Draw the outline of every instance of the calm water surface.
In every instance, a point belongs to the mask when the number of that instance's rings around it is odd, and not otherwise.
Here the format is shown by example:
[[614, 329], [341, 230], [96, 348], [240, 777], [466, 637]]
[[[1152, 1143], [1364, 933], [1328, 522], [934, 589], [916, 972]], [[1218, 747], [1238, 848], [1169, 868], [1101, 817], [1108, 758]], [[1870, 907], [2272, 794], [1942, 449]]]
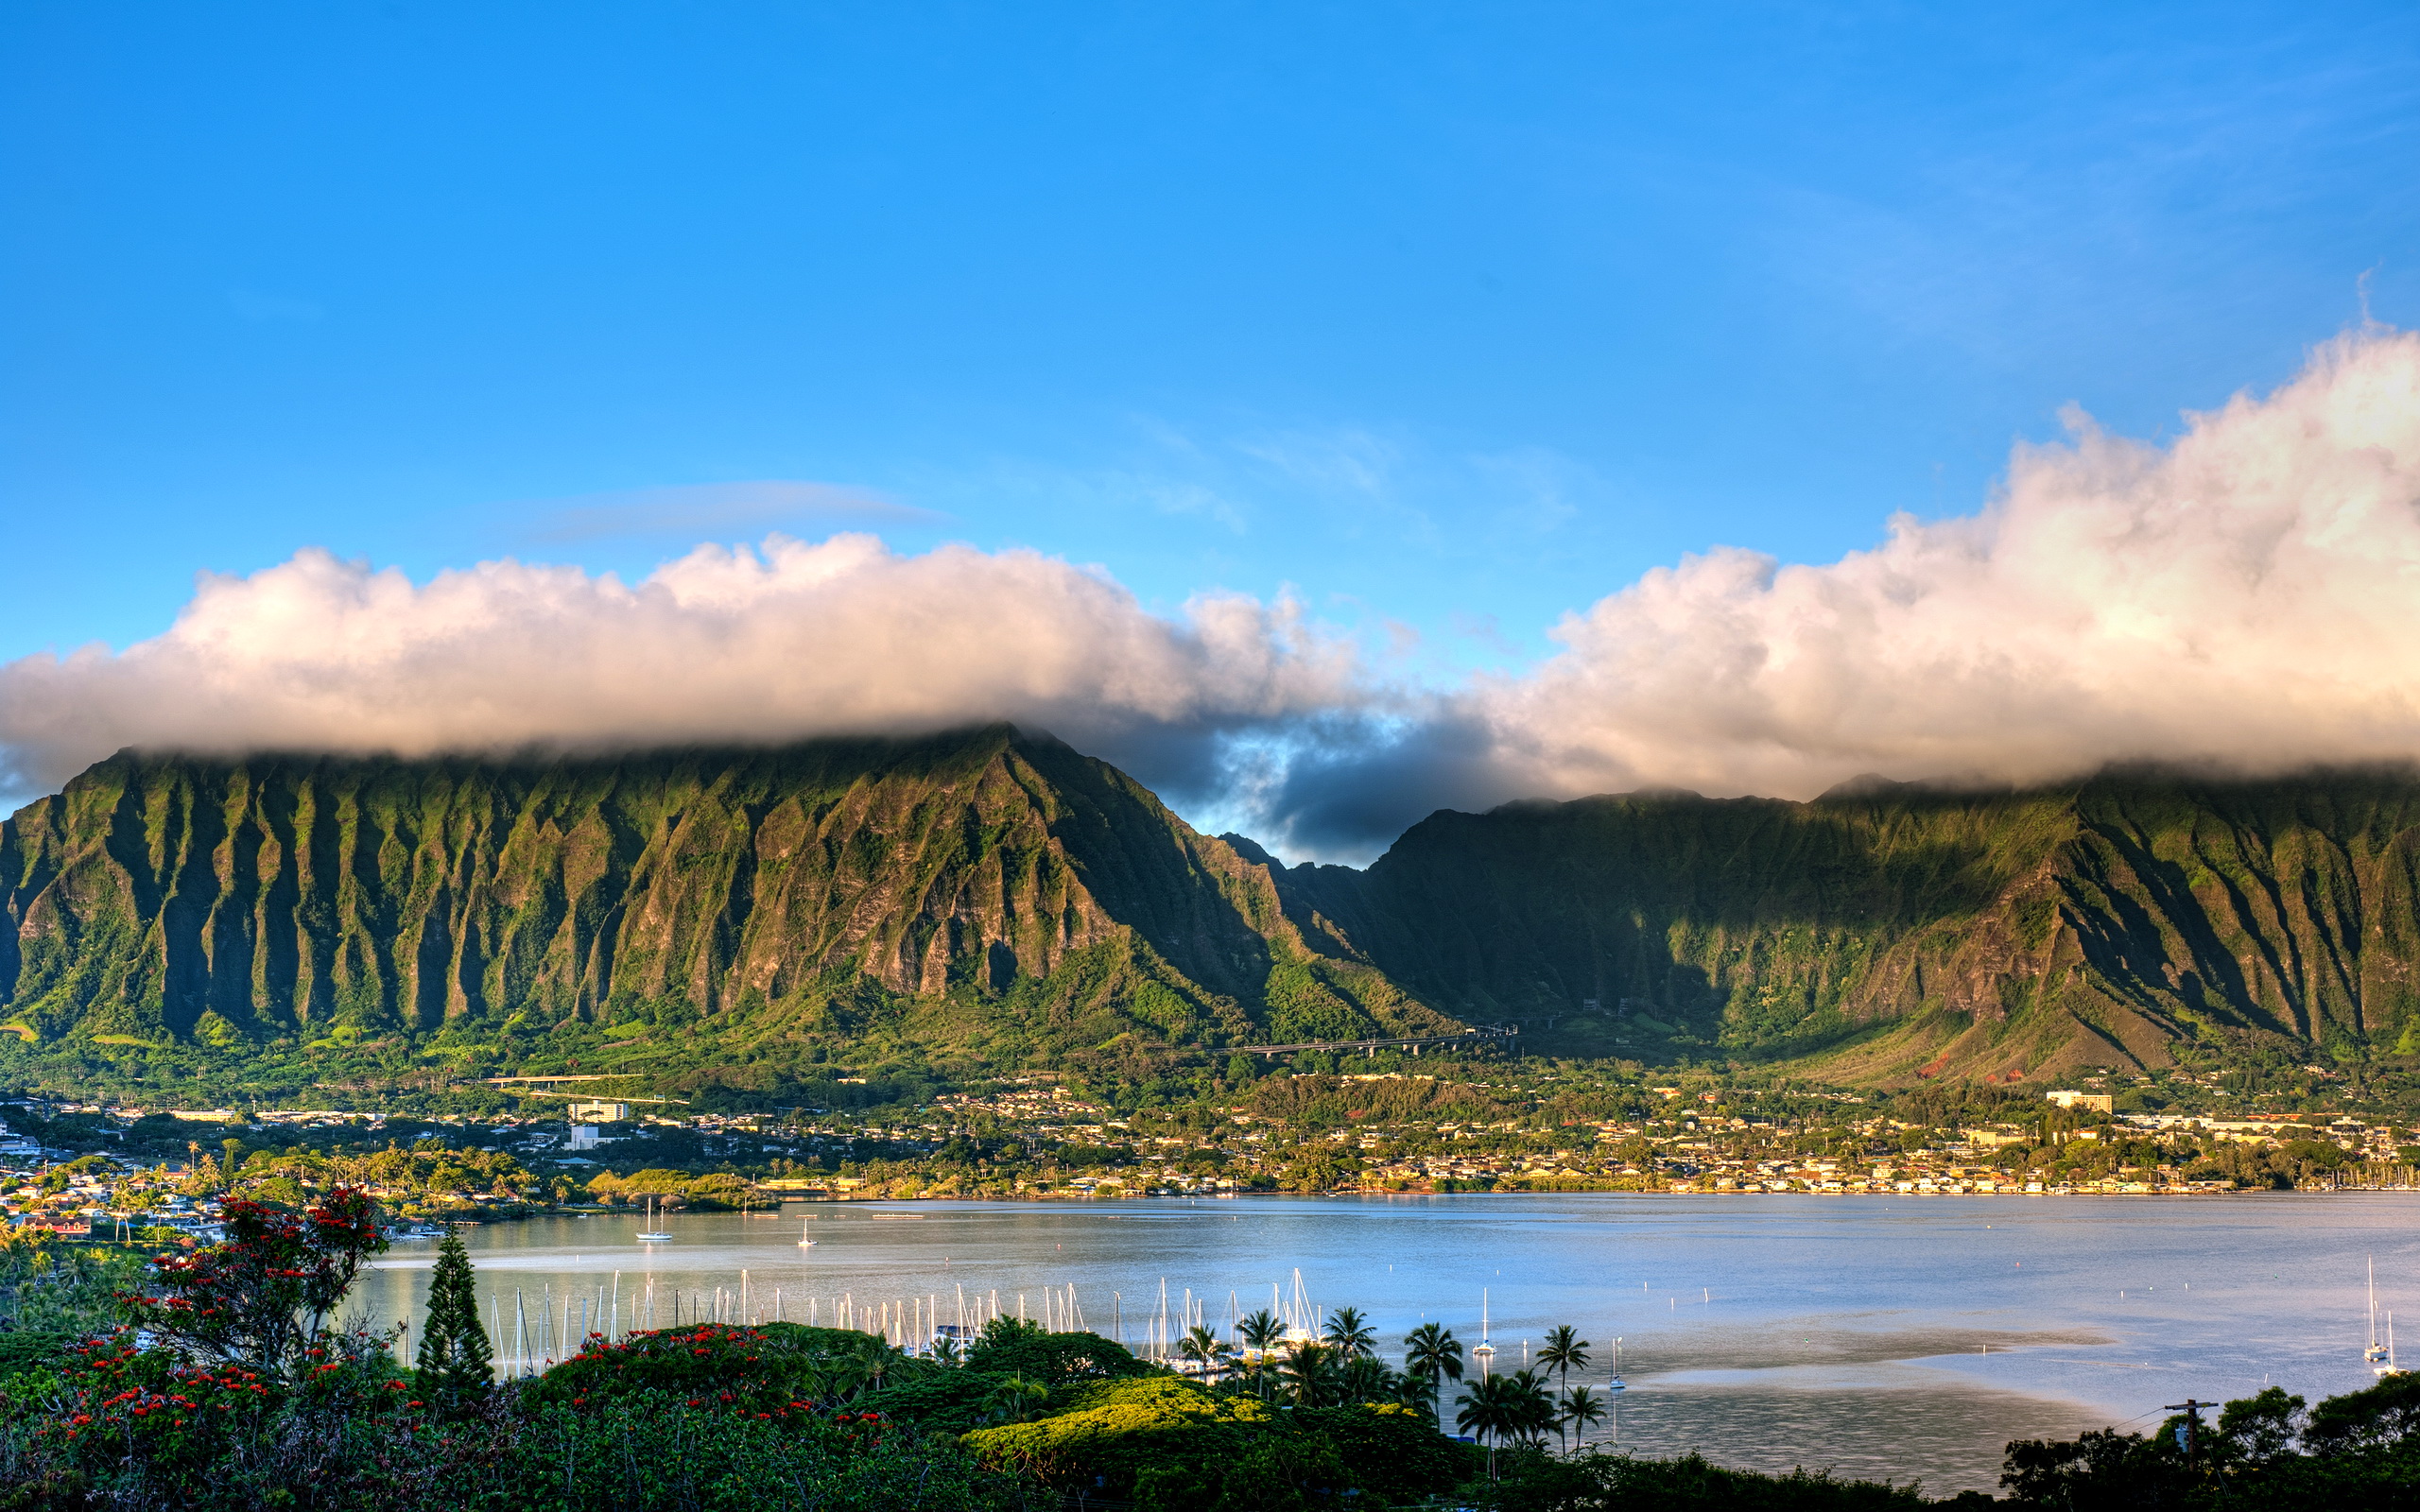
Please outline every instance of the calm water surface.
[[[1040, 1316], [1044, 1290], [1072, 1287], [1087, 1326], [1140, 1343], [1165, 1280], [1173, 1315], [1189, 1289], [1215, 1327], [1292, 1290], [1295, 1270], [1317, 1306], [1362, 1308], [1392, 1350], [1409, 1327], [1435, 1318], [1478, 1344], [1483, 1292], [1499, 1369], [1517, 1368], [1547, 1327], [1569, 1321], [1597, 1345], [1595, 1362], [1572, 1382], [1602, 1385], [1617, 1336], [1628, 1390], [1593, 1437], [1654, 1456], [1697, 1450], [1726, 1465], [1921, 1481], [1934, 1493], [1994, 1487], [2005, 1441], [2156, 1422], [2162, 1402], [2239, 1397], [2274, 1383], [2313, 1400], [2366, 1384], [2364, 1264], [2376, 1256], [2380, 1307], [2420, 1321], [2420, 1194], [2334, 1194], [2198, 1198], [1716, 1197], [1605, 1194], [1024, 1203], [788, 1204], [779, 1221], [718, 1213], [666, 1217], [671, 1243], [640, 1245], [638, 1218], [604, 1215], [486, 1226], [465, 1235], [510, 1348], [516, 1291], [534, 1320], [541, 1298], [618, 1297], [625, 1326], [637, 1297], [735, 1292], [746, 1270], [752, 1308], [831, 1323], [836, 1303], [936, 1297], [951, 1320], [960, 1288]], [[358, 1294], [375, 1317], [418, 1317], [437, 1245], [407, 1241], [388, 1254]]]

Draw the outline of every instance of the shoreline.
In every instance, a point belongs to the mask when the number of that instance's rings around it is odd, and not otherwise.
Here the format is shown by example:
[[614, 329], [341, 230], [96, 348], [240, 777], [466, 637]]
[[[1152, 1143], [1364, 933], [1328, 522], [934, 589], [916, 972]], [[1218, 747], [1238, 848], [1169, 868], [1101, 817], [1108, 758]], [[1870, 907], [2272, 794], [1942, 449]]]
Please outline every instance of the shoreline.
[[[1926, 1199], [1995, 1197], [2128, 1198], [2270, 1198], [2300, 1196], [2420, 1194], [2420, 1186], [2274, 1189], [2107, 1191], [2061, 1189], [2033, 1192], [1979, 1191], [1970, 1192], [1780, 1191], [1606, 1188], [1491, 1190], [1469, 1192], [1401, 1191], [1149, 1193], [1105, 1196], [1086, 1193], [922, 1194], [908, 1195], [784, 1195], [779, 1201], [821, 1206], [916, 1203], [1106, 1205], [1160, 1201], [1211, 1202], [1247, 1200], [1333, 1201], [1410, 1198], [1505, 1198], [1602, 1196], [1673, 1198], [1853, 1197]], [[491, 1228], [538, 1220], [630, 1216], [639, 1210], [618, 1206], [583, 1206], [453, 1219], [419, 1219], [438, 1227]], [[134, 1240], [95, 1233], [60, 1235], [56, 1242], [71, 1245], [138, 1245]], [[742, 1209], [663, 1209], [667, 1216], [728, 1216]], [[406, 1235], [394, 1242], [427, 1241], [431, 1235]]]
[[[1864, 1197], [1871, 1198], [2084, 1197], [2257, 1198], [2420, 1194], [2420, 1186], [2363, 1188], [2244, 1189], [2207, 1191], [2106, 1192], [2088, 1190], [2058, 1190], [2039, 1192], [1884, 1192], [1645, 1190], [1611, 1188], [1454, 1192], [1410, 1191], [1249, 1192], [1192, 1193], [1168, 1191], [1105, 1196], [1080, 1193], [925, 1194], [895, 1195], [787, 1196], [783, 1201], [825, 1206], [911, 1203], [1020, 1204], [1057, 1203], [1095, 1205], [1161, 1201], [1214, 1202], [1246, 1200], [1328, 1201], [1413, 1198], [1529, 1198], [1587, 1196], [1662, 1198]], [[521, 1215], [527, 1217], [598, 1216], [635, 1211], [617, 1208], [583, 1208]], [[669, 1212], [699, 1216], [736, 1214], [737, 1209], [671, 1209]]]

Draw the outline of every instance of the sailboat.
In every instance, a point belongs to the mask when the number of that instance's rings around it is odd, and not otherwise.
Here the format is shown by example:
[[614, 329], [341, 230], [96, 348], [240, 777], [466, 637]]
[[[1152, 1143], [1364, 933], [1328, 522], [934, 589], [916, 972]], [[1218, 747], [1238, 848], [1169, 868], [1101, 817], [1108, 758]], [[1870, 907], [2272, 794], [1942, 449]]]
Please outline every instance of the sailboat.
[[1496, 1351], [1489, 1341], [1488, 1292], [1483, 1287], [1482, 1297], [1482, 1341], [1471, 1350], [1473, 1355], [1480, 1364], [1482, 1377]]
[[1619, 1365], [1619, 1349], [1621, 1339], [1617, 1336], [1613, 1345], [1613, 1366], [1611, 1378], [1606, 1384], [1606, 1388], [1609, 1393], [1619, 1393], [1626, 1390], [1626, 1384], [1621, 1376]]
[[648, 1200], [649, 1228], [642, 1231], [635, 1237], [642, 1242], [669, 1242], [674, 1236], [654, 1227], [657, 1222], [654, 1211], [656, 1199], [650, 1196]]
[[816, 1240], [808, 1236], [809, 1231], [806, 1225], [812, 1220], [803, 1220], [802, 1232], [802, 1237], [797, 1243], [800, 1247], [811, 1247], [818, 1244]]
[[2364, 1362], [2371, 1366], [2375, 1375], [2383, 1377], [2393, 1372], [2392, 1347], [2378, 1342], [2377, 1309], [2375, 1293], [2375, 1256], [2369, 1259], [2368, 1278], [2369, 1343], [2363, 1353]]

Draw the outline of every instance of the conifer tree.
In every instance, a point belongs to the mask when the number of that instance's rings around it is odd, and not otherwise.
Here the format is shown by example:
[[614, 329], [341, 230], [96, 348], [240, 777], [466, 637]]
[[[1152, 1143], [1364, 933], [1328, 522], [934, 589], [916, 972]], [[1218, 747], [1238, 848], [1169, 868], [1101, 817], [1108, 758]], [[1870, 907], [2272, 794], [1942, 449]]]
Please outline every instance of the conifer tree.
[[492, 1383], [492, 1346], [476, 1311], [473, 1268], [462, 1242], [449, 1226], [435, 1269], [424, 1325], [416, 1362], [423, 1380], [423, 1389], [450, 1408], [457, 1408], [483, 1394]]

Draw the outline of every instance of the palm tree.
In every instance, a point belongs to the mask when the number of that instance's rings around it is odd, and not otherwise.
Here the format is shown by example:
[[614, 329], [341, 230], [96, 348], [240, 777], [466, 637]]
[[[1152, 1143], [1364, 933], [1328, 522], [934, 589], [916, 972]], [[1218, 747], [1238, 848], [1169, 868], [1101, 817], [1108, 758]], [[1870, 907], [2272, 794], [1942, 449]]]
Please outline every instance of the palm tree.
[[1282, 1321], [1266, 1308], [1238, 1319], [1235, 1330], [1246, 1349], [1257, 1351], [1267, 1351], [1282, 1337], [1285, 1331]]
[[854, 1395], [866, 1383], [867, 1376], [862, 1360], [854, 1352], [821, 1356], [813, 1361], [805, 1374], [812, 1399], [821, 1403], [835, 1405]]
[[1287, 1353], [1282, 1372], [1292, 1400], [1301, 1406], [1320, 1406], [1328, 1404], [1337, 1384], [1337, 1356], [1328, 1347], [1312, 1342], [1295, 1344]]
[[1439, 1323], [1432, 1321], [1420, 1326], [1406, 1336], [1405, 1366], [1407, 1373], [1426, 1383], [1430, 1400], [1437, 1404], [1437, 1420], [1442, 1431], [1442, 1383], [1448, 1380], [1460, 1383], [1463, 1374], [1463, 1352], [1461, 1343]]
[[1373, 1354], [1353, 1354], [1345, 1357], [1336, 1378], [1342, 1403], [1396, 1401], [1401, 1396], [1403, 1379]]
[[1267, 1395], [1268, 1378], [1271, 1365], [1270, 1354], [1285, 1332], [1283, 1322], [1269, 1310], [1263, 1309], [1236, 1320], [1236, 1332], [1248, 1352], [1246, 1366], [1248, 1375], [1264, 1399]]
[[1578, 1337], [1576, 1329], [1568, 1325], [1561, 1325], [1547, 1331], [1544, 1345], [1537, 1357], [1541, 1365], [1557, 1371], [1562, 1385], [1568, 1386], [1568, 1373], [1572, 1368], [1585, 1369], [1590, 1358], [1590, 1342]]
[[929, 1351], [929, 1358], [934, 1364], [945, 1367], [956, 1367], [964, 1364], [963, 1351], [957, 1338], [945, 1335], [935, 1340]]
[[1450, 1331], [1436, 1322], [1428, 1322], [1410, 1332], [1405, 1338], [1406, 1368], [1413, 1373], [1459, 1382], [1463, 1376], [1463, 1347]]
[[908, 1358], [903, 1349], [874, 1338], [857, 1347], [856, 1355], [863, 1377], [873, 1389], [880, 1389], [891, 1370]]
[[1519, 1441], [1542, 1444], [1545, 1434], [1557, 1426], [1557, 1411], [1554, 1400], [1545, 1388], [1543, 1378], [1535, 1370], [1525, 1368], [1504, 1377], [1507, 1418], [1506, 1427]]
[[983, 1398], [980, 1406], [986, 1422], [1019, 1423], [1028, 1420], [1036, 1404], [1048, 1397], [1048, 1387], [1042, 1383], [1027, 1381], [1021, 1374], [1012, 1374], [1003, 1380]]
[[1375, 1346], [1374, 1331], [1368, 1325], [1364, 1316], [1357, 1309], [1348, 1306], [1340, 1309], [1330, 1318], [1324, 1333], [1324, 1341], [1348, 1357], [1369, 1353]]
[[1586, 1430], [1603, 1418], [1605, 1410], [1604, 1400], [1585, 1385], [1566, 1390], [1558, 1402], [1558, 1428], [1583, 1439]]
[[1181, 1358], [1200, 1362], [1206, 1375], [1219, 1368], [1229, 1357], [1229, 1349], [1208, 1327], [1197, 1325], [1188, 1331], [1179, 1343], [1178, 1351]]
[[1495, 1476], [1496, 1443], [1504, 1434], [1513, 1431], [1515, 1418], [1509, 1376], [1484, 1377], [1470, 1386], [1461, 1400], [1456, 1418], [1456, 1427], [1474, 1435], [1487, 1449], [1490, 1478]]

